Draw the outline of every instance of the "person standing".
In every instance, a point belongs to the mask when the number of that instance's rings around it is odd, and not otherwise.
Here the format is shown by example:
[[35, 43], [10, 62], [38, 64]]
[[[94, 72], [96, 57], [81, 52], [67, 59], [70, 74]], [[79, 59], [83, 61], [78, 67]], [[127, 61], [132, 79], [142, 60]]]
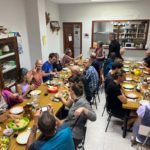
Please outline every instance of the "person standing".
[[123, 59], [121, 56], [120, 51], [120, 46], [119, 42], [115, 39], [115, 34], [114, 33], [110, 33], [109, 36], [109, 40], [111, 41], [109, 46], [108, 59], [110, 57], [110, 53], [114, 52], [116, 55], [116, 57]]

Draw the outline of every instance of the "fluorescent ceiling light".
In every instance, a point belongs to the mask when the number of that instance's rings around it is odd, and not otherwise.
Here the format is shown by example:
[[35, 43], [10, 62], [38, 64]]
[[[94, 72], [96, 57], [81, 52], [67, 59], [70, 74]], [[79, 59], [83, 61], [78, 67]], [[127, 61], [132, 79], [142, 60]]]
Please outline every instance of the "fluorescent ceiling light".
[[129, 1], [137, 1], [135, 0], [90, 0], [93, 2], [116, 2]]

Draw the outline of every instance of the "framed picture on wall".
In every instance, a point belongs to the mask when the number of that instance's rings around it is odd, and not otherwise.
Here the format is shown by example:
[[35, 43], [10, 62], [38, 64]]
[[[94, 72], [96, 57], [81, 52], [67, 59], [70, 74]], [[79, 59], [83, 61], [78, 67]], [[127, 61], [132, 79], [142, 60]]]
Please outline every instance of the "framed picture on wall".
[[50, 22], [50, 26], [52, 30], [52, 31], [56, 31], [54, 30], [59, 31], [60, 28], [59, 23], [58, 21], [52, 21]]

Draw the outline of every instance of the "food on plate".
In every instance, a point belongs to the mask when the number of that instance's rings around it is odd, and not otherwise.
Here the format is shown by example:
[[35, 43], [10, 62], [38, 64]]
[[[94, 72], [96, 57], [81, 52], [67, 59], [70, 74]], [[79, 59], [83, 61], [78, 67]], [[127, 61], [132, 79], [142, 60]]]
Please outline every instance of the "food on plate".
[[126, 81], [132, 81], [133, 80], [132, 77], [126, 77]]
[[8, 124], [8, 127], [13, 129], [15, 131], [21, 130], [27, 127], [29, 123], [29, 119], [25, 117], [21, 118], [23, 119], [16, 119], [12, 121]]
[[128, 89], [134, 89], [135, 86], [133, 84], [127, 83], [123, 83], [122, 86], [123, 88]]
[[23, 112], [24, 110], [22, 106], [17, 106], [15, 107], [14, 107], [10, 109], [10, 113], [15, 114], [19, 114]]
[[13, 131], [13, 129], [9, 128], [8, 128], [4, 130], [3, 133], [4, 135], [8, 136], [12, 135]]
[[127, 97], [131, 99], [135, 99], [139, 97], [134, 93], [127, 93], [126, 96]]
[[149, 105], [150, 101], [146, 100], [141, 100], [138, 102], [142, 105]]
[[122, 69], [126, 72], [129, 72], [131, 70], [128, 68], [124, 68]]
[[132, 62], [125, 60], [127, 61], [124, 61], [125, 64], [130, 64]]
[[34, 90], [29, 93], [32, 95], [38, 95], [42, 92], [39, 90]]
[[134, 75], [139, 76], [141, 73], [139, 69], [135, 69], [133, 70], [134, 74]]
[[17, 137], [16, 139], [17, 143], [22, 144], [27, 144], [28, 139], [30, 134], [30, 131], [25, 131], [27, 132], [20, 133]]
[[9, 137], [5, 136], [0, 136], [0, 150], [8, 150], [8, 146], [9, 142], [10, 142]]

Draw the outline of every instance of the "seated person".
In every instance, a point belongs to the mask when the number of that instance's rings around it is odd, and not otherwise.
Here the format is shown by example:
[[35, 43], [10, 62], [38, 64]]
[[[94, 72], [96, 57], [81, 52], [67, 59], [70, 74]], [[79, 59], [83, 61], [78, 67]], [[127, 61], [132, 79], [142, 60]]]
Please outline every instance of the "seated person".
[[106, 76], [111, 68], [112, 68], [112, 65], [116, 57], [116, 55], [113, 51], [111, 54], [110, 52], [110, 57], [108, 58], [104, 61], [103, 70], [104, 77], [106, 77]]
[[117, 72], [113, 75], [114, 80], [109, 83], [106, 89], [107, 99], [107, 108], [108, 112], [110, 109], [112, 113], [116, 115], [116, 116], [120, 118], [124, 118], [125, 114], [125, 110], [122, 108], [122, 104], [123, 104], [127, 103], [127, 99], [124, 95], [121, 90], [121, 85], [120, 85], [125, 79], [125, 73], [122, 69], [121, 71]]
[[123, 65], [121, 63], [115, 62], [112, 64], [112, 68], [109, 72], [105, 78], [105, 82], [104, 83], [105, 87], [105, 91], [106, 91], [108, 84], [112, 82], [110, 81], [113, 81], [113, 75], [121, 69], [122, 69]]
[[70, 107], [68, 115], [65, 120], [59, 120], [60, 124], [64, 124], [70, 126], [72, 128], [72, 132], [75, 145], [76, 149], [79, 143], [80, 144], [84, 136], [84, 128], [86, 123], [88, 119], [92, 121], [95, 121], [96, 119], [96, 115], [87, 101], [83, 96], [83, 87], [82, 83], [78, 83], [80, 84], [73, 84], [71, 87], [70, 91], [71, 99], [69, 100], [65, 100], [60, 94], [60, 99], [64, 105]]
[[144, 53], [146, 53], [146, 57], [150, 56], [150, 49], [149, 49]]
[[62, 63], [63, 67], [69, 66], [70, 63], [74, 61], [73, 54], [72, 55], [72, 50], [68, 48], [65, 50], [65, 54], [63, 58], [62, 59]]
[[149, 73], [150, 71], [150, 56], [148, 56], [143, 59], [144, 61], [144, 65]]
[[27, 81], [27, 76], [28, 70], [24, 68], [22, 68], [19, 70], [17, 83], [16, 87], [16, 91], [20, 96], [25, 97], [26, 97], [26, 96], [29, 92], [31, 90], [35, 88], [31, 85], [30, 86], [28, 79]]
[[53, 63], [53, 70], [56, 71], [61, 71], [62, 69], [62, 65], [59, 59], [59, 54], [58, 53], [54, 53], [56, 57], [56, 62]]
[[30, 84], [34, 86], [34, 88], [36, 88], [40, 86], [43, 82], [43, 79], [42, 78], [44, 74], [43, 75], [42, 66], [43, 63], [41, 59], [37, 59], [35, 63], [35, 68], [31, 70], [27, 73], [27, 78], [28, 82], [32, 83]]
[[[40, 110], [36, 112], [34, 119], [34, 124], [31, 131], [26, 147], [26, 150], [74, 150], [74, 145], [70, 127], [63, 126], [59, 127], [55, 118], [50, 111], [50, 110], [42, 112]], [[41, 136], [37, 141], [36, 139], [35, 141], [37, 128], [39, 128], [42, 134]]]
[[10, 91], [6, 89], [0, 89], [0, 108], [2, 111], [7, 109], [8, 108], [9, 108], [18, 103], [19, 103], [23, 102], [23, 98], [18, 95], [17, 93], [13, 93]]
[[[138, 118], [134, 124], [133, 129], [133, 133], [134, 137], [132, 137], [133, 142], [132, 140], [133, 143], [134, 141], [136, 136], [142, 143], [143, 143], [146, 137], [138, 134], [139, 130], [139, 126], [142, 125], [150, 127], [150, 104], [146, 105], [144, 105], [139, 107], [137, 111], [138, 117]], [[150, 137], [149, 137], [146, 143], [146, 145], [149, 145], [150, 147]]]
[[49, 56], [49, 60], [44, 63], [42, 67], [42, 68], [43, 73], [44, 71], [43, 82], [49, 81], [48, 80], [52, 79], [52, 77], [57, 73], [53, 72], [53, 64], [56, 62], [57, 58], [55, 53], [50, 53]]
[[92, 98], [94, 93], [98, 90], [99, 86], [99, 77], [97, 72], [93, 66], [90, 64], [92, 63], [91, 60], [87, 59], [85, 59], [83, 63], [85, 69], [84, 74], [84, 83], [85, 93], [87, 101], [91, 103]]

